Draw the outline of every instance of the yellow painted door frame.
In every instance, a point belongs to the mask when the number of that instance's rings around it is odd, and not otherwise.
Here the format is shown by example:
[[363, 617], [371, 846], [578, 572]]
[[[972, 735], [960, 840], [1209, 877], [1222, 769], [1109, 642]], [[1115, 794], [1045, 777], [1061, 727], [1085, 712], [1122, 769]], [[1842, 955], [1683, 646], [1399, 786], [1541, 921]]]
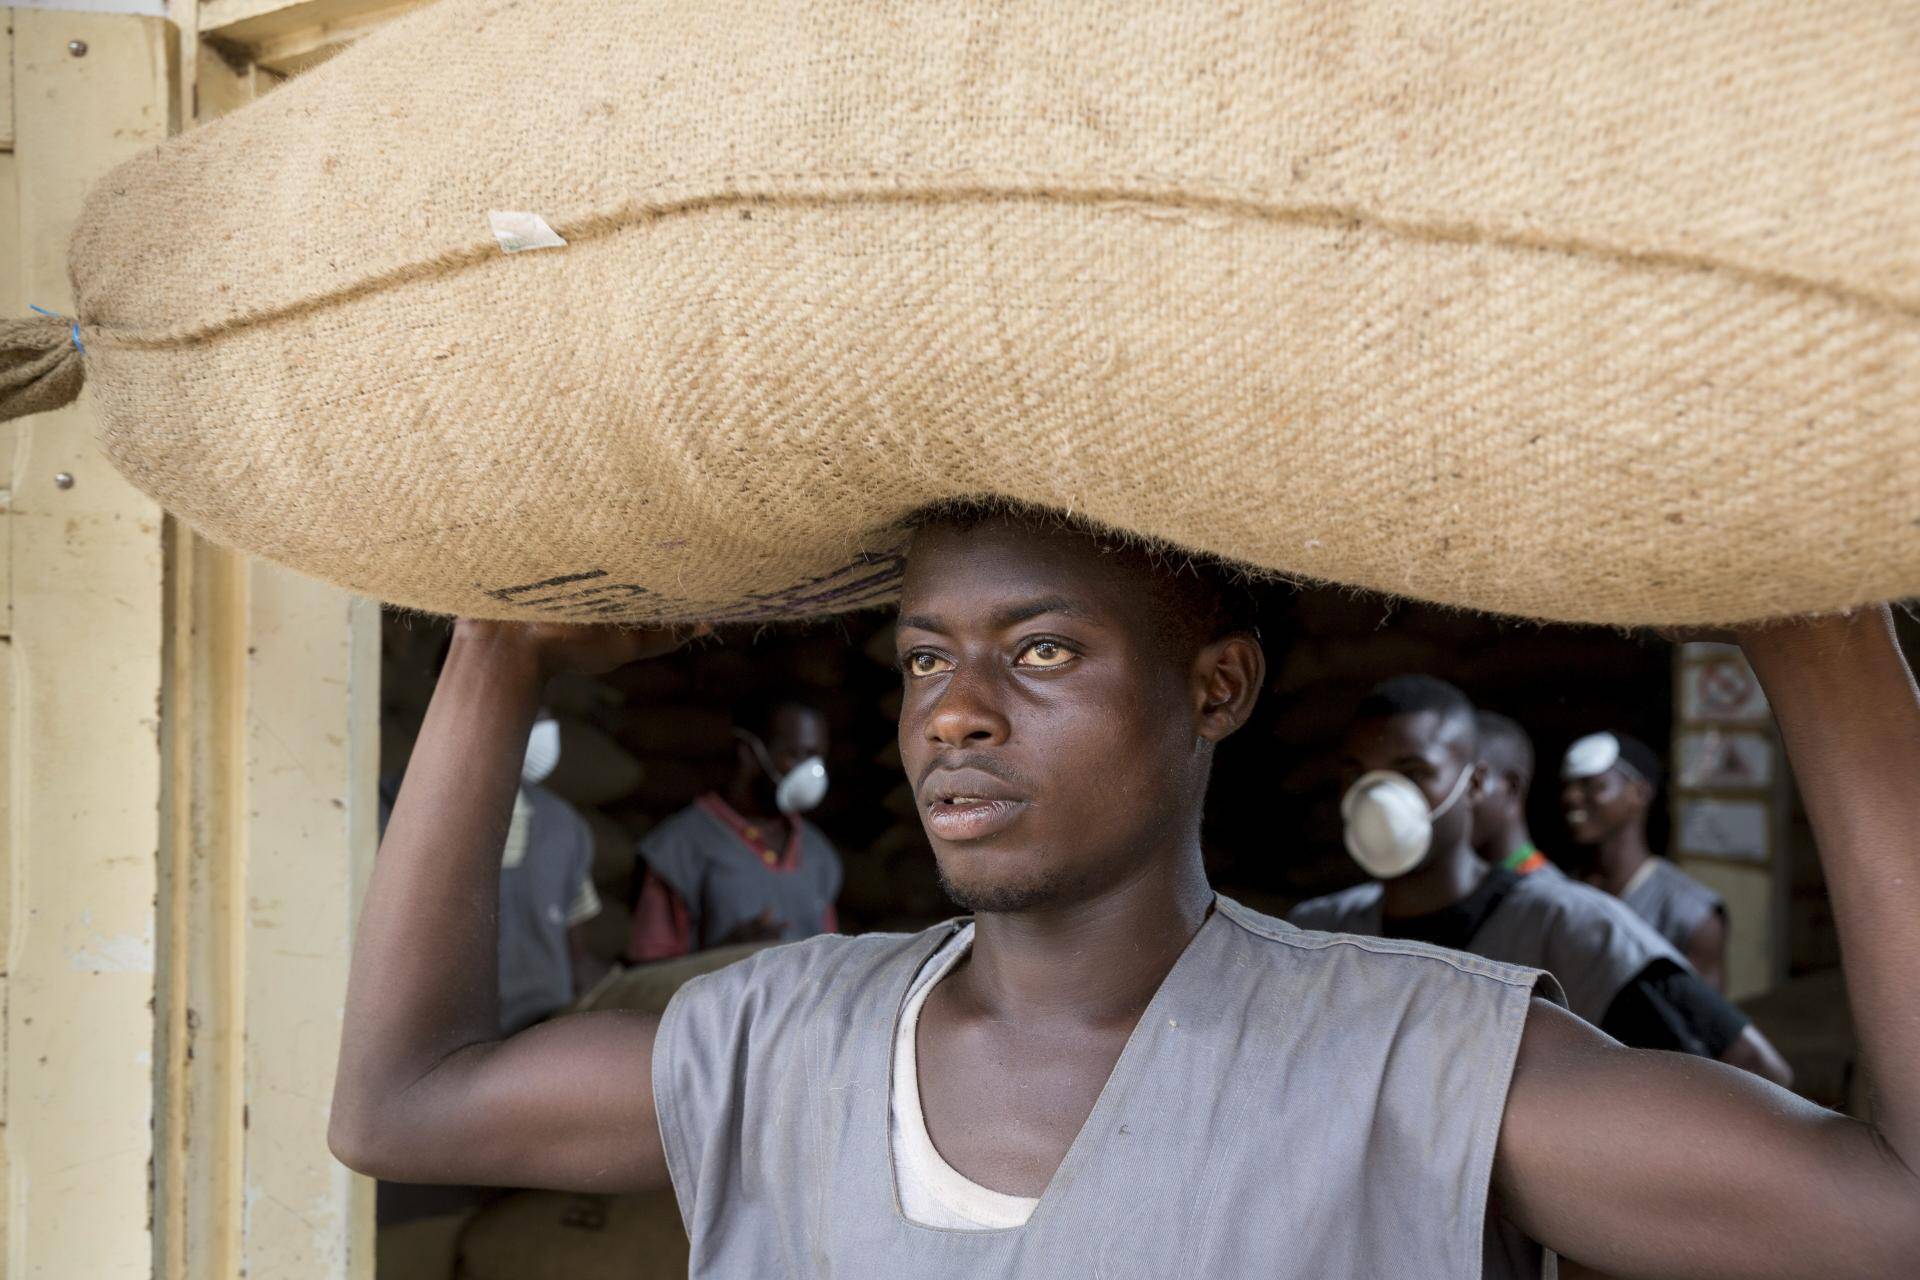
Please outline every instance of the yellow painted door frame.
[[[5, 426], [10, 628], [6, 650], [5, 1005], [5, 1274], [9, 1277], [133, 1277], [151, 1268], [148, 1182], [153, 1106], [153, 1011], [161, 772], [158, 735], [165, 561], [159, 509], [121, 482], [94, 447], [90, 410], [83, 404]], [[170, 133], [171, 41], [156, 19], [18, 9], [11, 11], [13, 241], [9, 251], [7, 315], [20, 315], [28, 303], [71, 310], [64, 246], [84, 192], [107, 166]]]
[[[5, 1052], [0, 1064], [0, 1274], [9, 1277], [273, 1277], [278, 1280], [364, 1280], [372, 1275], [372, 1187], [330, 1159], [324, 1136], [353, 919], [375, 847], [379, 617], [373, 604], [212, 546], [169, 519], [116, 475], [97, 451], [86, 396], [77, 405], [0, 428], [0, 864]], [[105, 169], [188, 124], [241, 104], [279, 77], [233, 45], [203, 45], [194, 0], [170, 0], [173, 21], [124, 13], [11, 8], [0, 123], [0, 314], [20, 314], [28, 303], [71, 311], [65, 247], [84, 192]], [[247, 19], [257, 22], [277, 6], [250, 0]], [[277, 31], [283, 49], [300, 45], [299, 32]]]

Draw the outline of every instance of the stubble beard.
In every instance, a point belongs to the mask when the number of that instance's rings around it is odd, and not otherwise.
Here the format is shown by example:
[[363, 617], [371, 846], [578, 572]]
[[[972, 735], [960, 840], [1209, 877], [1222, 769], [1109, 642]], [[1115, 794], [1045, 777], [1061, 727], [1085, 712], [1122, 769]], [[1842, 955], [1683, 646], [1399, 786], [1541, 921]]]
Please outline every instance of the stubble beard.
[[943, 891], [959, 908], [971, 914], [1011, 914], [1036, 911], [1058, 906], [1074, 899], [1080, 886], [1079, 879], [1055, 870], [1016, 882], [985, 884], [956, 881], [936, 859], [939, 882]]

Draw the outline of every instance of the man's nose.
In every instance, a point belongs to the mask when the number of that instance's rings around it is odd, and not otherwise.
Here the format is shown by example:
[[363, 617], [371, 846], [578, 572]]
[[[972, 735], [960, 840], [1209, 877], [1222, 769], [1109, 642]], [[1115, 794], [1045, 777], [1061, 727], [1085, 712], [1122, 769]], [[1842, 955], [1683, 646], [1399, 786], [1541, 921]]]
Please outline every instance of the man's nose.
[[956, 672], [943, 689], [928, 718], [926, 733], [929, 740], [947, 747], [996, 745], [1005, 741], [1009, 727], [1005, 714], [999, 707], [991, 681]]

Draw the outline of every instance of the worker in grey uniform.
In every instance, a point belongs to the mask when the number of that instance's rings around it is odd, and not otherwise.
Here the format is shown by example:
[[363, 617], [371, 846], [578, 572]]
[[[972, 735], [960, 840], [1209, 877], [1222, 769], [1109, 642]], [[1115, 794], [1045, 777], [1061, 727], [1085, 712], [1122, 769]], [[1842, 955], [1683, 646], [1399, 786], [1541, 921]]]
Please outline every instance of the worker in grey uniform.
[[1556, 877], [1563, 874], [1535, 843], [1526, 814], [1526, 804], [1533, 777], [1535, 757], [1531, 738], [1519, 723], [1502, 714], [1483, 710], [1476, 713], [1476, 740], [1482, 773], [1477, 799], [1471, 804], [1473, 845], [1476, 853], [1490, 866], [1524, 875], [1543, 873]]
[[1744, 1014], [1703, 983], [1674, 949], [1617, 900], [1562, 875], [1525, 875], [1488, 863], [1474, 850], [1474, 817], [1484, 775], [1475, 708], [1461, 691], [1444, 681], [1414, 674], [1384, 681], [1362, 700], [1345, 737], [1343, 816], [1346, 847], [1370, 880], [1349, 889], [1298, 905], [1287, 918], [1303, 928], [1407, 939], [1466, 950], [1488, 958], [1547, 970], [1559, 978], [1573, 1012], [1632, 1047], [1678, 1050], [1728, 1062], [1786, 1085], [1792, 1076], [1784, 1060]]
[[[501, 1033], [511, 1034], [564, 1009], [603, 977], [609, 966], [588, 948], [585, 927], [603, 908], [592, 876], [594, 844], [591, 826], [568, 801], [541, 785], [553, 774], [560, 760], [561, 736], [558, 722], [543, 711], [531, 727], [501, 851], [499, 869], [497, 977]], [[384, 835], [402, 778], [395, 774], [380, 781], [378, 823]]]
[[1743, 636], [1787, 737], [1833, 891], [1864, 1052], [1881, 1094], [1871, 1122], [1828, 1113], [1748, 1073], [1698, 1058], [1630, 1050], [1563, 1010], [1542, 972], [1408, 941], [1299, 930], [1216, 895], [1205, 879], [1200, 818], [1216, 745], [1246, 722], [1265, 675], [1263, 652], [1224, 573], [1053, 517], [987, 512], [930, 516], [910, 539], [894, 637], [904, 685], [897, 740], [940, 873], [969, 916], [914, 935], [821, 936], [768, 950], [682, 987], [664, 1014], [584, 1012], [501, 1039], [487, 981], [494, 874], [522, 738], [549, 672], [597, 672], [671, 649], [683, 636], [608, 627], [461, 622], [360, 916], [329, 1129], [333, 1149], [352, 1168], [421, 1181], [461, 1180], [606, 1193], [672, 1186], [690, 1232], [693, 1276], [1132, 1277], [1472, 1277], [1540, 1274], [1543, 1245], [1621, 1277], [1908, 1276], [1920, 1243], [1920, 1033], [1910, 976], [1920, 968], [1920, 702], [1882, 609]]
[[1573, 840], [1594, 850], [1594, 863], [1587, 882], [1620, 899], [1688, 958], [1698, 973], [1717, 990], [1724, 989], [1728, 920], [1724, 900], [1715, 892], [1651, 850], [1647, 838], [1647, 814], [1658, 793], [1662, 773], [1659, 756], [1643, 743], [1625, 734], [1602, 732], [1584, 736], [1568, 746], [1561, 767], [1563, 811]]
[[794, 941], [838, 928], [836, 901], [844, 875], [839, 854], [825, 834], [804, 817], [824, 799], [828, 785], [829, 723], [820, 709], [798, 694], [779, 692], [746, 699], [735, 708], [736, 765], [733, 779], [724, 791], [706, 793], [647, 833], [637, 847], [637, 885], [626, 955], [635, 964], [669, 959], [703, 949], [759, 941]]

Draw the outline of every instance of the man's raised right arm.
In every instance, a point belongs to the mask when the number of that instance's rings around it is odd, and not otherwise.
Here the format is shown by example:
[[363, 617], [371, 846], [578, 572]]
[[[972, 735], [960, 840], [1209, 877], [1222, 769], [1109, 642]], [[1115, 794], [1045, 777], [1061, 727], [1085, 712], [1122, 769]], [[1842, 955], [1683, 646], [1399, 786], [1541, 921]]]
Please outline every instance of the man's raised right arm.
[[610, 1011], [564, 1017], [502, 1039], [498, 1033], [497, 952], [500, 860], [529, 732], [545, 677], [560, 668], [599, 672], [675, 647], [672, 635], [604, 628], [462, 623], [455, 636], [376, 860], [353, 953], [329, 1138], [335, 1156], [359, 1172], [395, 1181], [483, 1184], [610, 1192], [664, 1187], [666, 1172], [651, 1082], [651, 1060], [658, 1018]]

